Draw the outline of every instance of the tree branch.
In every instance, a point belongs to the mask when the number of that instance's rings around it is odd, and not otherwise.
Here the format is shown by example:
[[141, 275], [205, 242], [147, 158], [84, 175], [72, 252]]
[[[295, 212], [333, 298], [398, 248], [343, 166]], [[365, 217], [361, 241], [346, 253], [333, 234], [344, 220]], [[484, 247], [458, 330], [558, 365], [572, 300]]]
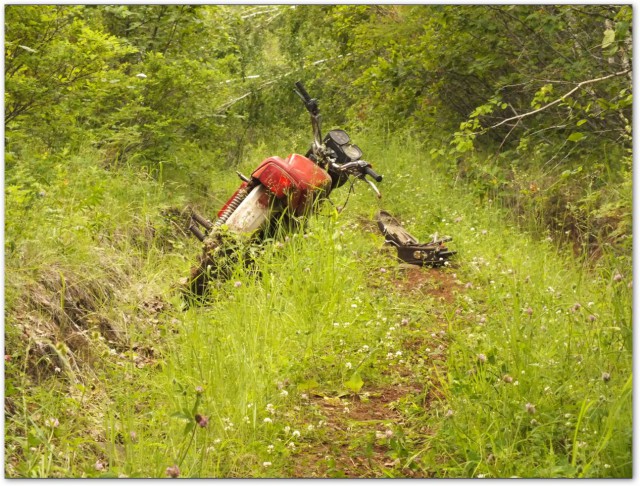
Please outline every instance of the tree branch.
[[631, 71], [628, 69], [602, 77], [584, 81], [577, 84], [576, 87], [571, 90], [561, 97], [540, 108], [520, 115], [505, 119], [498, 123], [482, 130], [478, 132], [474, 132], [474, 135], [483, 134], [490, 130], [500, 126], [511, 121], [522, 119], [540, 112], [563, 101], [577, 91], [583, 86], [626, 74]]

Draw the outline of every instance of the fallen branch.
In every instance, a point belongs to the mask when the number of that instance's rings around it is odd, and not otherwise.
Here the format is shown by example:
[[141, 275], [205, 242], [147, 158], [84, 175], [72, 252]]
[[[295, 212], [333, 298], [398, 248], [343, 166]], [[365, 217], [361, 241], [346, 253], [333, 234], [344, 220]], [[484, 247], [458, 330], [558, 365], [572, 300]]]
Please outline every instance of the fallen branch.
[[542, 111], [563, 101], [577, 91], [583, 86], [626, 74], [631, 71], [628, 69], [602, 77], [584, 81], [579, 83], [571, 90], [561, 97], [553, 101], [542, 107], [532, 111], [506, 119], [494, 125], [474, 133], [474, 135], [483, 134], [490, 130], [500, 126], [511, 121], [517, 120], [521, 120], [526, 117], [533, 115]]
[[[214, 110], [215, 113], [220, 113], [226, 110], [238, 102], [246, 98], [255, 92], [275, 83], [279, 80], [292, 74], [300, 70], [299, 68], [288, 72], [276, 77], [271, 80], [264, 83], [250, 91], [240, 96], [225, 103]], [[345, 55], [340, 55], [333, 58], [322, 59], [311, 63], [307, 63], [301, 68], [304, 69], [310, 66], [314, 66], [322, 64], [326, 62], [345, 57], [351, 56], [351, 52]], [[260, 75], [254, 75], [248, 76], [242, 79], [256, 79], [260, 77]], [[237, 80], [236, 78], [219, 83], [220, 84], [230, 83]]]

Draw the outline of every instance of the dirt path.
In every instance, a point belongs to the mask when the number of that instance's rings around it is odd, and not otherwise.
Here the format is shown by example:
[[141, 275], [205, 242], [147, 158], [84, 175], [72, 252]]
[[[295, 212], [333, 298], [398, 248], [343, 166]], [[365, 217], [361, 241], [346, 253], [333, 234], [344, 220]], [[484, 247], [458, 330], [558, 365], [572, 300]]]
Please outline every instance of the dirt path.
[[[389, 384], [366, 384], [359, 393], [340, 397], [318, 395], [310, 397], [306, 412], [323, 424], [322, 432], [300, 444], [300, 448], [292, 458], [290, 477], [303, 478], [328, 478], [428, 477], [420, 468], [407, 467], [404, 431], [411, 426], [403, 410], [408, 406], [416, 406], [428, 411], [432, 401], [439, 398], [437, 388], [426, 386], [418, 380], [410, 364], [421, 358], [429, 358], [429, 366], [441, 368], [442, 364], [434, 365], [433, 361], [446, 356], [445, 322], [443, 317], [436, 315], [434, 324], [428, 328], [413, 329], [405, 335], [403, 362], [391, 366], [384, 374]], [[412, 266], [403, 266], [396, 277], [391, 277], [391, 283], [397, 292], [411, 295], [411, 299], [421, 303], [430, 297], [443, 304], [453, 305], [456, 294], [461, 288], [452, 274], [436, 269], [429, 269]], [[424, 356], [427, 348], [434, 350], [429, 356]], [[429, 434], [428, 430], [420, 430], [420, 434]]]

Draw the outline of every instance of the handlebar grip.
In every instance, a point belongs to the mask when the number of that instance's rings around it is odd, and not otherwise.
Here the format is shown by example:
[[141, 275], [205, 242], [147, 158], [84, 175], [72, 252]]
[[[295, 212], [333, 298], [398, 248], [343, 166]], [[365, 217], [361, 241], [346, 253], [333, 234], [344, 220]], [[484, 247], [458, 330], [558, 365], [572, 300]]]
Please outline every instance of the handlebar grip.
[[308, 93], [305, 89], [301, 82], [302, 81], [297, 81], [295, 84], [296, 87], [305, 100], [306, 101], [310, 101], [311, 99], [310, 95]]
[[365, 167], [363, 172], [368, 175], [372, 177], [376, 182], [381, 182], [383, 178], [383, 176], [378, 174], [372, 169], [369, 167]]

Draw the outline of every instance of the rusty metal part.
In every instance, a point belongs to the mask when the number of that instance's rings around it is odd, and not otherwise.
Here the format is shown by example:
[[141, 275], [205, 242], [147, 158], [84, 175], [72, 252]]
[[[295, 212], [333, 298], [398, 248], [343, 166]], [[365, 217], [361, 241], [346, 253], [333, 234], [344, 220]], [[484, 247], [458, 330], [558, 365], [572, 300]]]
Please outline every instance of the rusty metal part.
[[208, 230], [214, 229], [213, 228], [213, 224], [202, 216], [193, 210], [192, 209], [191, 218], [204, 227]]
[[427, 266], [442, 266], [456, 252], [448, 250], [441, 242], [433, 243], [402, 246], [396, 244], [397, 253], [399, 259], [404, 261], [409, 264]]
[[385, 237], [385, 242], [395, 246], [397, 250], [397, 255], [399, 259], [410, 264], [425, 266], [443, 266], [447, 260], [457, 252], [449, 250], [444, 243], [452, 240], [452, 237], [445, 237], [440, 239], [434, 238], [434, 241], [424, 244], [419, 243], [417, 239], [403, 228], [399, 221], [386, 211], [382, 210], [376, 214], [377, 225]]
[[205, 235], [201, 232], [197, 226], [192, 223], [189, 227], [189, 230], [203, 243], [205, 239]]
[[241, 180], [247, 183], [251, 182], [250, 181], [250, 179], [246, 176], [241, 173], [242, 172], [236, 171], [236, 173]]

